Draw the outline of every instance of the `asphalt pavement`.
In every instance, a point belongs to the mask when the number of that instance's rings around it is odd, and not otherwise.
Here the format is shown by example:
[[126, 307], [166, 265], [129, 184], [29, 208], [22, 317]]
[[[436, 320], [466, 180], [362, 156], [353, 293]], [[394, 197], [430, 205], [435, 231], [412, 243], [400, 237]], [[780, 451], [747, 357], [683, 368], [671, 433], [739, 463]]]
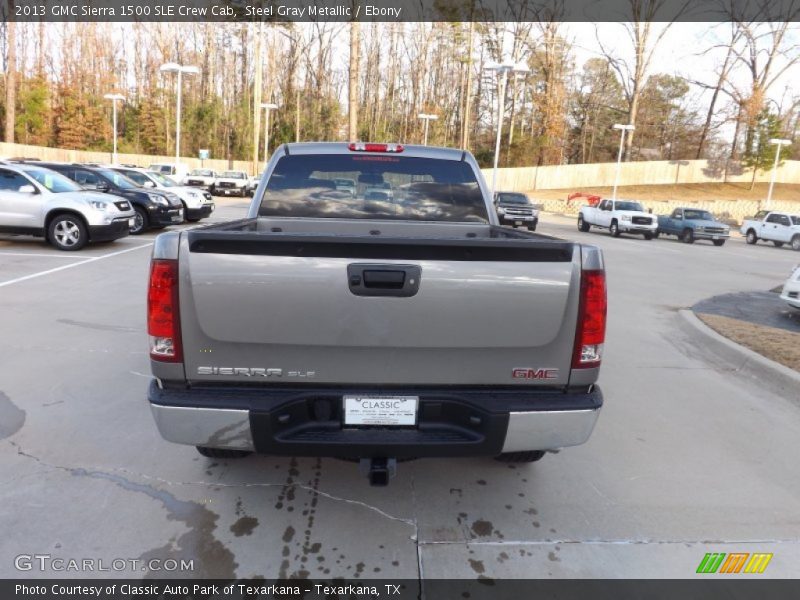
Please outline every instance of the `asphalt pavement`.
[[796, 333], [800, 333], [800, 311], [791, 307], [779, 297], [779, 293], [771, 291], [747, 291], [720, 295], [702, 300], [691, 308], [696, 312], [722, 316], [733, 318], [759, 325], [782, 329]]
[[[145, 397], [149, 377], [144, 299], [153, 233], [61, 254], [37, 239], [0, 237], [0, 548], [0, 577], [79, 577], [87, 573], [25, 568], [25, 556], [113, 561], [169, 559], [194, 561], [187, 571], [141, 571], [139, 566], [93, 573], [102, 577], [178, 576], [199, 577], [356, 577], [417, 578], [538, 577], [691, 578], [706, 552], [773, 552], [774, 556], [762, 577], [798, 577], [800, 560], [800, 479], [796, 463], [800, 448], [800, 408], [762, 382], [743, 377], [679, 325], [678, 310], [719, 294], [771, 289], [781, 284], [800, 255], [787, 248], [752, 247], [735, 237], [723, 247], [578, 232], [573, 219], [543, 215], [540, 231], [599, 245], [605, 251], [609, 290], [609, 327], [601, 380], [606, 403], [590, 442], [549, 455], [534, 465], [507, 465], [488, 459], [425, 460], [402, 463], [389, 488], [371, 488], [353, 464], [335, 460], [252, 457], [236, 461], [205, 459], [193, 449], [164, 442], [155, 429]], [[212, 221], [243, 217], [247, 203], [238, 199], [220, 202]]]

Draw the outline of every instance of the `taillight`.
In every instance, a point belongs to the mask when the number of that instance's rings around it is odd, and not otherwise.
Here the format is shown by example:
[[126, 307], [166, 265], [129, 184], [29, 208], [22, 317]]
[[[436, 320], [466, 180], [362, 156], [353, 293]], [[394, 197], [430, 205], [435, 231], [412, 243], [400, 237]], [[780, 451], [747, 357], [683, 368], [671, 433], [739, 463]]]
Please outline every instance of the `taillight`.
[[600, 366], [605, 338], [607, 307], [606, 280], [604, 270], [584, 270], [581, 274], [580, 299], [572, 368], [591, 368]]
[[147, 315], [148, 325], [148, 333], [150, 337], [150, 357], [155, 360], [166, 362], [180, 362], [182, 358], [179, 315], [178, 274], [178, 260], [154, 259], [151, 265], [148, 293]]
[[357, 142], [355, 143], [350, 143], [348, 147], [350, 151], [376, 152], [395, 153], [403, 152], [404, 146], [400, 144], [385, 144], [369, 143]]

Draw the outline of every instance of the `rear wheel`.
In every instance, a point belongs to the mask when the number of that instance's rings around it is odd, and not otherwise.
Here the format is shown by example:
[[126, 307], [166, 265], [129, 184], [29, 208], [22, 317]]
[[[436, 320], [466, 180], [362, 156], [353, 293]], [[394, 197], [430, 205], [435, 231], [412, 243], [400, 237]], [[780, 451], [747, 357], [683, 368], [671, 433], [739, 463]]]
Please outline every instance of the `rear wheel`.
[[783, 242], [777, 241], [773, 241], [774, 246], [778, 248], [780, 248], [784, 245]]
[[529, 463], [538, 461], [545, 455], [545, 451], [538, 450], [536, 451], [524, 451], [503, 453], [495, 457], [496, 460], [506, 463]]
[[758, 238], [754, 230], [752, 229], [751, 229], [747, 231], [746, 236], [746, 243], [751, 245], [755, 244], [758, 240]]
[[198, 446], [196, 448], [201, 455], [209, 458], [230, 459], [243, 458], [252, 454], [252, 451], [229, 449], [223, 449]]
[[138, 235], [144, 232], [148, 227], [149, 222], [147, 214], [141, 207], [135, 206], [134, 208], [135, 214], [133, 218], [133, 225], [131, 226], [129, 231], [131, 235]]
[[615, 237], [619, 237], [620, 235], [619, 227], [617, 222], [616, 220], [611, 223], [609, 230], [611, 236]]
[[681, 240], [685, 243], [690, 244], [694, 243], [694, 238], [693, 231], [690, 229], [686, 229], [682, 232], [681, 236]]
[[795, 235], [792, 239], [791, 241], [791, 245], [792, 249], [796, 251], [800, 251], [800, 235]]
[[51, 222], [48, 229], [48, 239], [55, 248], [66, 251], [75, 251], [80, 249], [85, 246], [88, 241], [88, 231], [81, 218], [72, 214], [64, 214], [55, 217]]
[[577, 226], [579, 231], [584, 232], [588, 232], [590, 229], [590, 224], [586, 223], [582, 214], [579, 214], [578, 219]]
[[727, 240], [721, 239], [723, 240], [714, 240], [712, 241], [714, 245], [719, 247], [724, 245], [726, 241]]

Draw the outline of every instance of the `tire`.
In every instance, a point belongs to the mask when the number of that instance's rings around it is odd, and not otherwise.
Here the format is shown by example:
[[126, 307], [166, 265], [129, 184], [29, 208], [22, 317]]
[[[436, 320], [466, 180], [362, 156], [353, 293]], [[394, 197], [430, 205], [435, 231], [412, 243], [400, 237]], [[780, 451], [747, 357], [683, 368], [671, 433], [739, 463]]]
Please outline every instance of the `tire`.
[[216, 190], [214, 186], [212, 184], [209, 188], [209, 193], [213, 196], [217, 195], [216, 194]]
[[648, 241], [653, 239], [655, 235], [654, 233], [644, 233], [643, 236], [645, 240], [649, 240]]
[[52, 219], [48, 228], [48, 240], [56, 249], [64, 251], [77, 251], [84, 247], [88, 242], [89, 237], [87, 228], [82, 219], [76, 215], [72, 214], [61, 214]]
[[528, 231], [536, 231], [537, 224], [535, 223], [532, 225], [527, 226]]
[[620, 233], [617, 221], [615, 220], [613, 221], [612, 221], [610, 225], [609, 230], [611, 236], [616, 238], [620, 236]]
[[687, 244], [693, 244], [695, 240], [694, 239], [694, 235], [692, 229], [684, 229], [680, 237], [681, 241]]
[[792, 238], [791, 242], [791, 246], [794, 251], [800, 251], [800, 235], [796, 235]]
[[721, 239], [723, 240], [712, 240], [712, 242], [714, 245], [715, 246], [720, 247], [724, 245], [726, 241], [727, 240]]
[[495, 457], [495, 460], [506, 463], [529, 463], [538, 461], [545, 455], [545, 451], [538, 450], [536, 451], [523, 451], [504, 453]]
[[579, 214], [578, 219], [577, 226], [579, 231], [584, 232], [588, 232], [590, 229], [590, 224], [586, 223], [582, 214]]
[[781, 248], [784, 244], [783, 242], [777, 241], [773, 241], [774, 246], [777, 248]]
[[197, 451], [202, 455], [208, 458], [229, 459], [243, 458], [253, 454], [253, 452], [244, 450], [226, 449], [213, 448], [200, 446], [196, 446]]
[[753, 229], [751, 229], [747, 231], [746, 236], [746, 243], [752, 245], [757, 243], [758, 239], [757, 235]]
[[658, 239], [660, 236], [660, 231], [656, 230], [653, 234], [653, 238], [656, 239]]
[[138, 206], [134, 206], [135, 215], [134, 218], [134, 224], [129, 231], [131, 235], [139, 235], [145, 232], [149, 227], [149, 219], [144, 209]]

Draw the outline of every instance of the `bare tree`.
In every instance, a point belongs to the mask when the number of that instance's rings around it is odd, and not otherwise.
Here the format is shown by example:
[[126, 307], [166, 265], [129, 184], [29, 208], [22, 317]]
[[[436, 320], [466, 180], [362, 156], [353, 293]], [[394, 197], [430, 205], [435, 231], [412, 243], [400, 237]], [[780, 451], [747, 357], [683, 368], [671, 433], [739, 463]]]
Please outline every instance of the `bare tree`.
[[359, 22], [354, 20], [350, 24], [350, 45], [349, 68], [348, 105], [348, 117], [349, 121], [348, 134], [348, 140], [353, 141], [358, 141], [358, 111], [359, 97], [358, 88], [359, 74], [360, 52], [360, 26]]
[[13, 0], [9, 0], [8, 5], [8, 19], [6, 23], [7, 35], [6, 85], [6, 106], [5, 129], [5, 142], [14, 143], [16, 113], [15, 109], [16, 103], [16, 23], [14, 19], [14, 5]]
[[[670, 0], [629, 0], [631, 21], [623, 25], [631, 48], [632, 58], [618, 57], [604, 46], [596, 29], [596, 36], [602, 52], [621, 79], [628, 106], [628, 123], [635, 125], [642, 93], [645, 86], [654, 52], [672, 24], [686, 12], [688, 2], [684, 3], [670, 14], [671, 20], [662, 24], [660, 32], [654, 31], [653, 27], [658, 18], [658, 13], [666, 6], [671, 9]], [[635, 131], [630, 131], [625, 140], [624, 160], [630, 161]]]

